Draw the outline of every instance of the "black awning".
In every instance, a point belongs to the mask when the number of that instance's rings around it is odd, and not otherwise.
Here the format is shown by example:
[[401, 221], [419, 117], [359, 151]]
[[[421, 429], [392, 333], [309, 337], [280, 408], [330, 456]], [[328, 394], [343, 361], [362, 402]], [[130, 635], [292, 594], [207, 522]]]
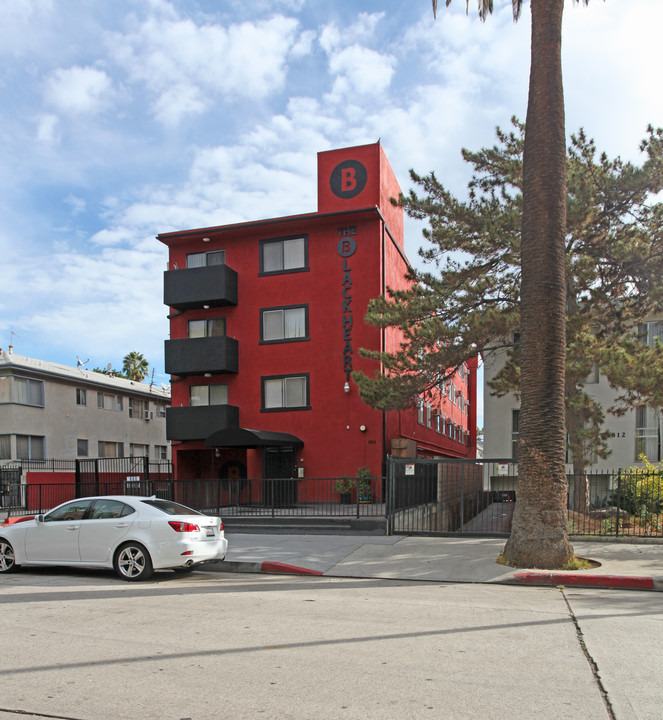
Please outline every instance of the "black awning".
[[209, 447], [235, 447], [248, 448], [268, 447], [303, 446], [303, 442], [300, 438], [287, 433], [257, 430], [233, 427], [220, 430], [213, 433], [205, 439], [204, 444]]

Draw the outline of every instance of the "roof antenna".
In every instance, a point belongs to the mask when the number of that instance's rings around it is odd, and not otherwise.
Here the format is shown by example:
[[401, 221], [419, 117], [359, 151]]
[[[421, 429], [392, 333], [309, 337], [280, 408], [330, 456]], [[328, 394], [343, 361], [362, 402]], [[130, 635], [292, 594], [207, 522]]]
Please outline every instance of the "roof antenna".
[[77, 362], [77, 368], [79, 369], [83, 367], [89, 362], [90, 358], [86, 359], [85, 361], [81, 361], [81, 360], [76, 354]]
[[10, 337], [9, 354], [13, 354], [13, 343], [14, 337], [16, 337], [20, 338], [22, 336], [20, 336], [13, 331], [10, 331]]

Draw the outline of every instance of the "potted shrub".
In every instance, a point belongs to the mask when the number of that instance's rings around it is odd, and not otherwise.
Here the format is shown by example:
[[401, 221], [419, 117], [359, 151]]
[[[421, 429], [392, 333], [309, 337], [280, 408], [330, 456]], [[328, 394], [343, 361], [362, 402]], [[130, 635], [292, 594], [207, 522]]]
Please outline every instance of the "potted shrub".
[[351, 500], [351, 493], [355, 486], [355, 480], [349, 476], [343, 476], [336, 479], [333, 487], [334, 491], [340, 495], [341, 504], [350, 504]]
[[371, 471], [366, 466], [362, 466], [357, 471], [356, 475], [357, 491], [359, 502], [368, 503], [372, 501], [373, 487], [373, 479]]

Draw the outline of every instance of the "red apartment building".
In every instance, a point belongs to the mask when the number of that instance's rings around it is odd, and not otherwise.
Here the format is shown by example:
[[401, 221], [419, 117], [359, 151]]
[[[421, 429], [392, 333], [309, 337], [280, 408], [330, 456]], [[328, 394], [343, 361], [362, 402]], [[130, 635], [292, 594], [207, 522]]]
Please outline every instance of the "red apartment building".
[[417, 407], [402, 411], [380, 412], [363, 403], [351, 375], [358, 369], [373, 377], [379, 364], [360, 357], [359, 348], [396, 349], [399, 335], [367, 325], [363, 319], [369, 301], [385, 292], [386, 287], [402, 288], [408, 262], [404, 252], [403, 211], [389, 202], [401, 192], [380, 143], [318, 153], [318, 212], [251, 222], [161, 234], [157, 238], [169, 247], [169, 265], [164, 277], [164, 303], [170, 307], [170, 339], [165, 342], [165, 368], [172, 377], [172, 405], [167, 411], [167, 428], [177, 479], [231, 477], [266, 478], [331, 478], [354, 474], [361, 465], [380, 477], [388, 453], [411, 457], [475, 457], [476, 453], [476, 360], [472, 358], [434, 402], [421, 401]]

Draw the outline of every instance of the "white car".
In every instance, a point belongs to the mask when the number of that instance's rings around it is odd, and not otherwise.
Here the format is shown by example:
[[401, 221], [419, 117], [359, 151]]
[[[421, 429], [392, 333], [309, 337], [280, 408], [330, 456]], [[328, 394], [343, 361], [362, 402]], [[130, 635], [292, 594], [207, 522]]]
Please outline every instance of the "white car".
[[149, 578], [155, 569], [189, 570], [199, 563], [220, 561], [225, 558], [228, 544], [221, 518], [208, 516], [173, 501], [151, 497], [121, 496], [85, 497], [64, 503], [44, 514], [0, 526], [0, 573], [10, 572], [20, 566], [40, 565], [114, 568], [119, 577], [132, 582]]

